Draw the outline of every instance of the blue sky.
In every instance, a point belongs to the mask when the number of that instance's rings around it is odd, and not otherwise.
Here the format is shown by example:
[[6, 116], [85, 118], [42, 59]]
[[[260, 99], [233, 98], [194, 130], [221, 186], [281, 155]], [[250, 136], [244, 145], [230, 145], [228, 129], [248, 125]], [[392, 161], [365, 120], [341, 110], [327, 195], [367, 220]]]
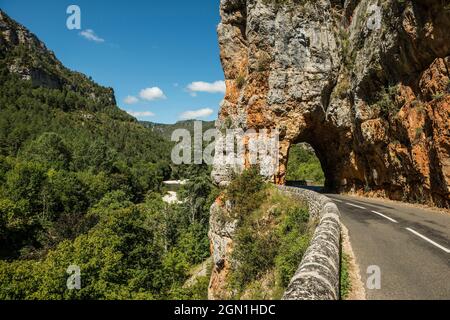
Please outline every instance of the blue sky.
[[[219, 105], [224, 95], [223, 73], [220, 63], [216, 27], [220, 20], [219, 13], [219, 0], [168, 1], [140, 0], [117, 1], [99, 0], [39, 0], [0, 0], [0, 7], [11, 17], [35, 33], [60, 60], [69, 68], [86, 74], [102, 85], [114, 88], [118, 105], [123, 109], [133, 113], [138, 119], [164, 123], [173, 123], [181, 119], [197, 117], [207, 120], [216, 119]], [[68, 6], [74, 4], [81, 8], [81, 30], [69, 30], [66, 26], [66, 21], [69, 16], [66, 12]]]

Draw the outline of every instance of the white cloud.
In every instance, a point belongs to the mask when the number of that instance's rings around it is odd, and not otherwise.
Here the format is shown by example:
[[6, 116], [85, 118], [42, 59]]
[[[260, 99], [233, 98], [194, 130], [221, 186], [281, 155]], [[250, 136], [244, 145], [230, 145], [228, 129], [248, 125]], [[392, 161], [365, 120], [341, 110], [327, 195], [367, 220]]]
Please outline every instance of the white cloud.
[[141, 90], [139, 96], [143, 99], [149, 101], [151, 101], [159, 99], [166, 99], [166, 97], [161, 89], [157, 87], [151, 87], [153, 88], [148, 88]]
[[195, 119], [204, 118], [208, 117], [214, 113], [214, 110], [209, 108], [205, 108], [203, 109], [195, 110], [183, 112], [180, 116], [180, 119], [183, 120], [190, 120]]
[[139, 99], [134, 96], [128, 96], [124, 99], [124, 103], [127, 104], [134, 104], [140, 101], [139, 100]]
[[95, 33], [92, 29], [87, 29], [85, 30], [80, 32], [80, 35], [86, 39], [90, 41], [92, 41], [96, 42], [101, 43], [105, 42], [105, 40], [97, 35]]
[[211, 83], [200, 81], [196, 82], [193, 82], [187, 86], [187, 89], [191, 92], [197, 92], [218, 93], [225, 93], [226, 91], [226, 86], [224, 81], [216, 81], [212, 83]]
[[131, 111], [125, 111], [129, 114], [134, 117], [152, 117], [156, 115], [153, 112], [149, 111], [143, 111], [139, 112]]

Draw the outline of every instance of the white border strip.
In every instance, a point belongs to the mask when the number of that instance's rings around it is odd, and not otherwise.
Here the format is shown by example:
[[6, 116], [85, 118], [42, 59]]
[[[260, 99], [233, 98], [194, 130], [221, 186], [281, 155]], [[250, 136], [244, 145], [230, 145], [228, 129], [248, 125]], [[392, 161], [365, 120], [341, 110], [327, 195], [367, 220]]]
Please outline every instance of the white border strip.
[[447, 253], [450, 253], [450, 250], [433, 241], [419, 233], [414, 230], [410, 228], [406, 228], [406, 230], [407, 230], [421, 238], [426, 241], [437, 247]]
[[372, 213], [376, 214], [384, 218], [389, 220], [390, 221], [394, 223], [398, 223], [398, 221], [396, 221], [396, 220], [385, 215], [381, 213], [376, 211], [372, 211]]
[[366, 208], [352, 203], [348, 202], [346, 204], [357, 208], [366, 210]]

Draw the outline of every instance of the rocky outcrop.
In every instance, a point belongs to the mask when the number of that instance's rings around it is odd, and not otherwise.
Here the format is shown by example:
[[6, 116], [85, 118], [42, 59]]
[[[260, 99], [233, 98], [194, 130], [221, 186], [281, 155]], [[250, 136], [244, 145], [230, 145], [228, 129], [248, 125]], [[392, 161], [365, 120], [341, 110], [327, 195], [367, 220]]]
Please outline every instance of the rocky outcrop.
[[210, 226], [209, 235], [213, 264], [213, 266], [208, 293], [208, 299], [213, 300], [218, 300], [228, 298], [231, 296], [227, 285], [228, 283], [228, 277], [232, 268], [231, 254], [233, 249], [233, 241], [238, 221], [235, 217], [232, 217], [226, 205], [217, 200], [212, 206], [210, 212]]
[[[331, 190], [385, 196], [395, 199], [422, 202], [444, 207], [450, 207], [450, 32], [450, 7], [447, 1], [435, 0], [398, 1], [354, 0], [340, 1], [322, 0], [286, 1], [266, 0], [221, 0], [222, 21], [218, 28], [221, 57], [226, 79], [227, 90], [225, 99], [221, 107], [218, 126], [247, 129], [278, 129], [280, 133], [280, 165], [272, 181], [284, 185], [290, 146], [305, 141], [313, 147], [321, 162], [326, 176], [326, 187]], [[216, 182], [223, 185], [229, 178], [232, 168], [216, 163], [213, 175]]]
[[80, 73], [69, 70], [56, 58], [55, 54], [46, 47], [45, 44], [26, 28], [12, 19], [4, 12], [0, 9], [0, 63], [5, 63], [10, 72], [17, 75], [23, 80], [28, 80], [32, 82], [33, 87], [41, 87], [69, 91], [73, 91], [79, 93], [87, 98], [92, 99], [105, 105], [116, 105], [115, 95], [113, 89], [100, 86], [94, 83], [91, 79]]

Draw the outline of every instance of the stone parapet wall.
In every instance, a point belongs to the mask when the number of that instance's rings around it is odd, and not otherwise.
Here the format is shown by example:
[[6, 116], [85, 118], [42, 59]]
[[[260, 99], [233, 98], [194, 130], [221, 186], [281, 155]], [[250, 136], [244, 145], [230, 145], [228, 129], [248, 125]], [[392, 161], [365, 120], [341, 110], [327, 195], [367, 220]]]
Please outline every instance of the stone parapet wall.
[[336, 300], [340, 298], [340, 273], [341, 235], [340, 212], [336, 205], [327, 197], [318, 193], [305, 189], [282, 186], [278, 186], [280, 190], [308, 204], [311, 219], [316, 219], [318, 223], [309, 247], [304, 256], [297, 271], [291, 281], [283, 297], [284, 300]]

